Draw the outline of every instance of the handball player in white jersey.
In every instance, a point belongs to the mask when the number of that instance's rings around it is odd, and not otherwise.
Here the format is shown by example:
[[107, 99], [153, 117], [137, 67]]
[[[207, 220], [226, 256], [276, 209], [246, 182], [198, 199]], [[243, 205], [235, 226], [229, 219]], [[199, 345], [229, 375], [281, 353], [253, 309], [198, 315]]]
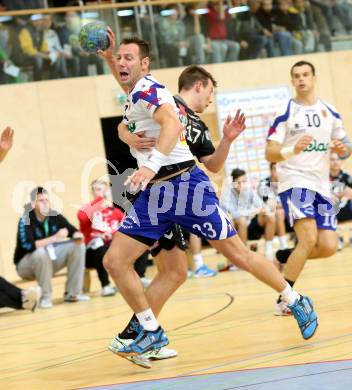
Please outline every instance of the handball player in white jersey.
[[139, 279], [132, 267], [134, 260], [157, 240], [175, 223], [180, 225], [189, 231], [207, 238], [216, 249], [223, 242], [222, 252], [232, 252], [237, 248], [237, 254], [231, 254], [246, 270], [282, 294], [294, 313], [303, 337], [307, 339], [313, 336], [317, 327], [317, 317], [309, 299], [301, 296], [288, 285], [273, 265], [263, 257], [247, 250], [241, 242], [228, 218], [218, 204], [218, 200], [206, 175], [197, 167], [184, 139], [184, 132], [177, 114], [177, 109], [171, 94], [165, 87], [149, 75], [149, 58], [148, 45], [143, 41], [131, 38], [122, 41], [115, 56], [106, 53], [106, 59], [121, 85], [128, 88], [127, 103], [125, 109], [124, 122], [129, 131], [135, 133], [141, 132], [158, 139], [156, 147], [147, 152], [132, 150], [138, 161], [139, 169], [129, 178], [129, 184], [136, 189], [141, 187], [142, 191], [133, 205], [134, 214], [128, 215], [115, 235], [110, 248], [104, 260], [104, 265], [110, 273], [124, 298], [136, 314], [141, 326], [139, 334], [132, 343], [121, 348], [118, 352], [121, 356], [130, 357], [161, 348], [168, 344], [168, 339], [156, 319], [149, 305]]
[[[279, 186], [279, 193], [286, 216], [293, 226], [297, 236], [298, 243], [286, 259], [277, 258], [283, 262], [287, 261], [284, 274], [286, 280], [292, 287], [300, 274], [308, 258], [330, 257], [337, 251], [336, 217], [337, 211], [330, 197], [331, 193], [329, 175], [330, 153], [335, 151], [341, 158], [347, 158], [350, 154], [350, 143], [346, 135], [341, 118], [334, 107], [318, 98], [315, 93], [316, 76], [314, 66], [310, 63], [302, 60], [293, 65], [291, 69], [292, 84], [296, 93], [295, 97], [284, 104], [280, 113], [274, 120], [269, 131], [266, 150], [266, 157], [269, 162], [278, 162], [277, 167]], [[274, 313], [278, 315], [291, 314], [279, 296]]]

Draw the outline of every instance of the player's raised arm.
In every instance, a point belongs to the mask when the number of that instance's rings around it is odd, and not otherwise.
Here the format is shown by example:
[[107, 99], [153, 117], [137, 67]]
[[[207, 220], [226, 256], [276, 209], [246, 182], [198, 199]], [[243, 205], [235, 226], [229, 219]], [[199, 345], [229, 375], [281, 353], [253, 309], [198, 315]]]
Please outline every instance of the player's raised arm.
[[111, 28], [108, 25], [107, 29], [109, 42], [109, 47], [105, 50], [98, 50], [97, 53], [100, 57], [104, 59], [109, 67], [113, 75], [117, 82], [119, 82], [119, 73], [117, 65], [117, 60], [114, 52], [115, 46], [115, 35]]
[[224, 135], [214, 153], [208, 156], [204, 156], [199, 159], [206, 167], [210, 171], [215, 173], [221, 170], [227, 158], [232, 142], [244, 131], [246, 127], [245, 122], [246, 118], [239, 108], [236, 113], [234, 119], [229, 115], [224, 123], [223, 132]]
[[14, 129], [10, 128], [11, 127], [6, 127], [1, 134], [0, 139], [0, 162], [2, 162], [11, 148], [13, 144]]

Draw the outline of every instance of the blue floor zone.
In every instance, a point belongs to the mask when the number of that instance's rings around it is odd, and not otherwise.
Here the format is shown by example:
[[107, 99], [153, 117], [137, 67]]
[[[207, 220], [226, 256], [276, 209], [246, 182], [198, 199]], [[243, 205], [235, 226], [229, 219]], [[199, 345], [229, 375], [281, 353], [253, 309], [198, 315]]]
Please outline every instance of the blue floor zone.
[[[85, 389], [138, 390], [230, 390], [234, 389], [277, 390], [348, 390], [352, 389], [352, 360], [345, 360], [343, 361], [326, 362], [307, 364], [286, 366], [271, 368], [263, 368], [219, 373], [188, 376], [134, 382], [123, 384], [114, 384], [95, 387], [90, 387]], [[155, 364], [153, 369], [157, 369]]]

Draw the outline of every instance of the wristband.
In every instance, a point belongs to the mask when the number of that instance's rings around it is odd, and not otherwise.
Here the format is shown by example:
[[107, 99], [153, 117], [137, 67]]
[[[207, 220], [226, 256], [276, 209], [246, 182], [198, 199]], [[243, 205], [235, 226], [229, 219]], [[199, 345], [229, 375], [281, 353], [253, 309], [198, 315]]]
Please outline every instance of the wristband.
[[284, 160], [286, 160], [290, 158], [295, 155], [294, 150], [294, 146], [288, 146], [290, 147], [285, 147], [281, 148], [280, 153], [280, 154]]
[[154, 172], [157, 173], [164, 164], [165, 166], [168, 159], [168, 156], [160, 152], [156, 149], [154, 149], [148, 159], [144, 166], [148, 168]]

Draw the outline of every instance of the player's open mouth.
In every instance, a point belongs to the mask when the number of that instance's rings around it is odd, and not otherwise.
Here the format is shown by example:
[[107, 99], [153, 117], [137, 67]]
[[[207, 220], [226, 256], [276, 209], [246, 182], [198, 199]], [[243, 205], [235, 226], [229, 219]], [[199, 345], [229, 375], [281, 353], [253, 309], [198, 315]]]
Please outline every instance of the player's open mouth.
[[128, 77], [128, 73], [126, 72], [120, 72], [120, 78], [123, 79], [124, 79]]

